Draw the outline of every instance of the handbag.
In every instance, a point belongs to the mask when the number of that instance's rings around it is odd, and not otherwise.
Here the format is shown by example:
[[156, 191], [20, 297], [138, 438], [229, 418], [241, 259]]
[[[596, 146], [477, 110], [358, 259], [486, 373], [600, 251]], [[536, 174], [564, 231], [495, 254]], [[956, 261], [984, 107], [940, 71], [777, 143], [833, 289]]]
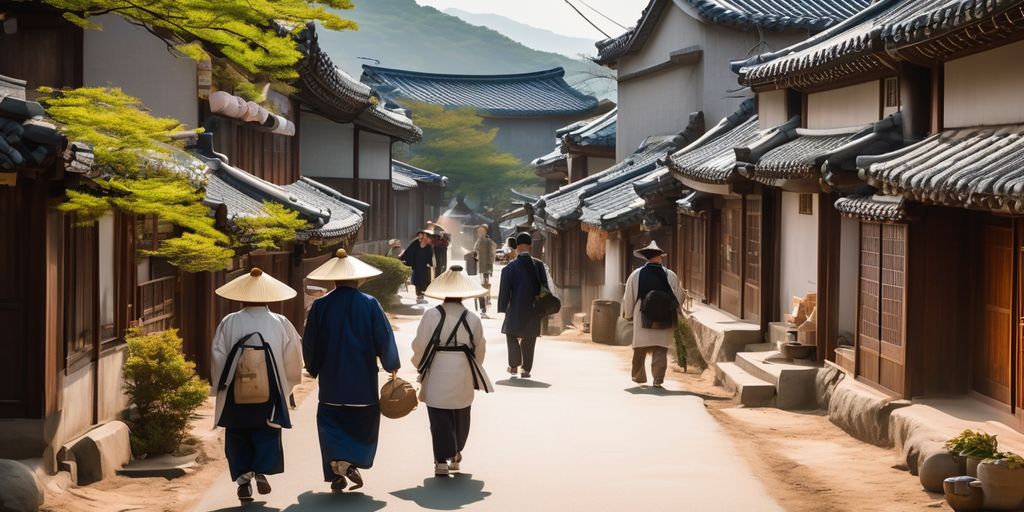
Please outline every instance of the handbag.
[[561, 301], [552, 294], [547, 284], [546, 278], [542, 278], [543, 263], [536, 259], [533, 259], [535, 274], [539, 289], [538, 293], [535, 297], [533, 303], [533, 309], [536, 314], [543, 317], [557, 314], [561, 308]]

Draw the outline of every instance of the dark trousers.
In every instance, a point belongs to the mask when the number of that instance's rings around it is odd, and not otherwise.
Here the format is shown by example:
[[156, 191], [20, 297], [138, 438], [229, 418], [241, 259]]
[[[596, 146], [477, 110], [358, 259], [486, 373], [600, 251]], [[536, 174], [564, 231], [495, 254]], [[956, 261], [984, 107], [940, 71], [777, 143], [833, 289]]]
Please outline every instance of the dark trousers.
[[428, 407], [428, 411], [435, 463], [443, 463], [454, 458], [463, 451], [467, 440], [470, 428], [470, 413], [471, 407], [460, 409], [444, 409]]
[[645, 367], [646, 354], [651, 353], [651, 371], [653, 378], [653, 383], [658, 386], [664, 382], [667, 369], [667, 355], [668, 349], [664, 347], [652, 346], [648, 347], [634, 348], [632, 362], [632, 379], [636, 382], [642, 384], [647, 382]]
[[491, 275], [490, 273], [481, 273], [481, 285], [488, 291], [487, 295], [476, 298], [478, 308], [479, 308], [482, 313], [487, 313], [487, 307], [491, 299], [490, 293], [491, 287], [490, 281]]
[[511, 335], [507, 335], [508, 356], [509, 366], [514, 368], [521, 366], [524, 371], [528, 373], [532, 370], [536, 341], [536, 337], [516, 337]]
[[283, 449], [281, 439], [282, 429], [264, 427], [266, 428], [225, 428], [225, 452], [229, 467], [231, 478], [236, 481], [243, 475], [249, 472], [266, 475], [283, 473], [284, 468]]
[[447, 263], [447, 252], [448, 248], [435, 247], [434, 250], [435, 261], [434, 272], [434, 276], [436, 277], [448, 270]]

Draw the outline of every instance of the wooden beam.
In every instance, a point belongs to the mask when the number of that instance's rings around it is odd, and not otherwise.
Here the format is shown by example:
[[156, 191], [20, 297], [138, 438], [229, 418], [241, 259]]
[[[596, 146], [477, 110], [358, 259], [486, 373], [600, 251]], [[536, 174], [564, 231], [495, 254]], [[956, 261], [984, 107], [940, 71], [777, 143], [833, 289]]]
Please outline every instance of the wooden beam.
[[628, 81], [656, 74], [671, 69], [698, 63], [703, 59], [703, 50], [698, 46], [693, 46], [671, 52], [668, 60], [633, 72], [619, 75], [618, 82], [621, 84]]

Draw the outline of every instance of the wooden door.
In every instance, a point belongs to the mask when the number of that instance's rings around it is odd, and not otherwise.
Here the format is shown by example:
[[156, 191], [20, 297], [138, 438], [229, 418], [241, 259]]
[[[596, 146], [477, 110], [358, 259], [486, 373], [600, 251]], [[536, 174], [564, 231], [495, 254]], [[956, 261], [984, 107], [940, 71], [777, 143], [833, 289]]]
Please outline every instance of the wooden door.
[[860, 230], [859, 295], [857, 350], [857, 376], [876, 384], [879, 380], [880, 346], [879, 306], [880, 302], [881, 224], [861, 223]]
[[727, 200], [721, 209], [719, 265], [720, 272], [719, 285], [719, 297], [721, 309], [737, 317], [741, 316], [741, 300], [743, 261], [743, 209], [742, 200]]
[[859, 310], [857, 348], [857, 376], [901, 396], [906, 393], [906, 355], [906, 289], [907, 229], [905, 225], [895, 224], [882, 224], [863, 222], [861, 226], [859, 285]]
[[761, 314], [762, 244], [762, 203], [761, 196], [747, 196], [745, 216], [746, 220], [745, 243], [743, 306], [743, 319], [755, 322], [759, 322]]
[[979, 324], [977, 328], [979, 343], [974, 352], [973, 387], [975, 391], [1004, 403], [1010, 404], [1010, 386], [1011, 382], [1010, 361], [1014, 325], [1013, 302], [1014, 236], [1011, 222], [1007, 219], [994, 219], [990, 222], [983, 224], [979, 233], [981, 249], [978, 288]]

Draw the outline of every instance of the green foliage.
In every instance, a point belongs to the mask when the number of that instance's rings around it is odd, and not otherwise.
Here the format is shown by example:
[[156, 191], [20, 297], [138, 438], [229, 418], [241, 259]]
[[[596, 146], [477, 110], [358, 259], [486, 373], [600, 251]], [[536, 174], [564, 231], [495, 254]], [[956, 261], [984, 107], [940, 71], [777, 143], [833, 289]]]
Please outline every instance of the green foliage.
[[156, 455], [172, 453], [178, 449], [187, 432], [188, 422], [192, 414], [206, 399], [209, 393], [209, 385], [195, 375], [195, 364], [186, 360], [182, 354], [182, 341], [174, 329], [145, 335], [134, 329], [127, 335], [128, 357], [124, 366], [125, 389], [130, 402], [134, 407], [134, 419], [131, 423], [131, 441], [133, 452], [137, 455]]
[[157, 251], [143, 251], [147, 255], [161, 257], [166, 259], [186, 272], [197, 272], [221, 270], [229, 266], [234, 255], [234, 250], [216, 244], [215, 240], [192, 233], [184, 233], [181, 237], [171, 238], [163, 241]]
[[412, 270], [395, 257], [368, 254], [359, 256], [359, 259], [383, 272], [380, 276], [368, 281], [360, 287], [360, 290], [376, 298], [386, 310], [395, 305], [398, 288], [408, 280]]
[[1019, 469], [1024, 468], [1024, 458], [1019, 455], [1012, 452], [998, 452], [983, 461], [983, 463], [990, 464], [996, 464], [1005, 466], [1009, 469]]
[[294, 240], [297, 232], [309, 228], [309, 224], [300, 218], [298, 212], [289, 210], [279, 203], [264, 202], [263, 209], [265, 215], [254, 217], [235, 217], [234, 222], [237, 229], [239, 239], [249, 246], [262, 249], [274, 249], [287, 242]]
[[492, 144], [499, 130], [483, 128], [483, 119], [471, 108], [450, 108], [404, 99], [403, 104], [413, 110], [414, 122], [424, 130], [423, 141], [410, 148], [410, 164], [430, 170], [436, 170], [448, 176], [455, 187], [452, 192], [464, 192], [489, 204], [496, 198], [508, 194], [508, 189], [537, 181], [533, 173], [514, 155], [500, 151]]
[[995, 456], [998, 452], [998, 442], [996, 436], [981, 432], [977, 432], [967, 429], [946, 442], [944, 446], [951, 454], [982, 459], [987, 459]]
[[89, 19], [93, 16], [109, 13], [120, 15], [131, 22], [145, 27], [153, 33], [170, 33], [178, 40], [167, 43], [188, 57], [199, 59], [209, 58], [209, 53], [222, 55], [254, 79], [272, 82], [287, 82], [298, 77], [294, 65], [302, 58], [296, 43], [291, 37], [282, 37], [275, 28], [275, 20], [298, 31], [306, 21], [318, 21], [330, 30], [357, 29], [356, 23], [340, 17], [327, 9], [350, 9], [354, 6], [347, 0], [48, 0], [42, 0], [47, 4], [63, 11], [66, 19], [86, 29], [101, 28]]

